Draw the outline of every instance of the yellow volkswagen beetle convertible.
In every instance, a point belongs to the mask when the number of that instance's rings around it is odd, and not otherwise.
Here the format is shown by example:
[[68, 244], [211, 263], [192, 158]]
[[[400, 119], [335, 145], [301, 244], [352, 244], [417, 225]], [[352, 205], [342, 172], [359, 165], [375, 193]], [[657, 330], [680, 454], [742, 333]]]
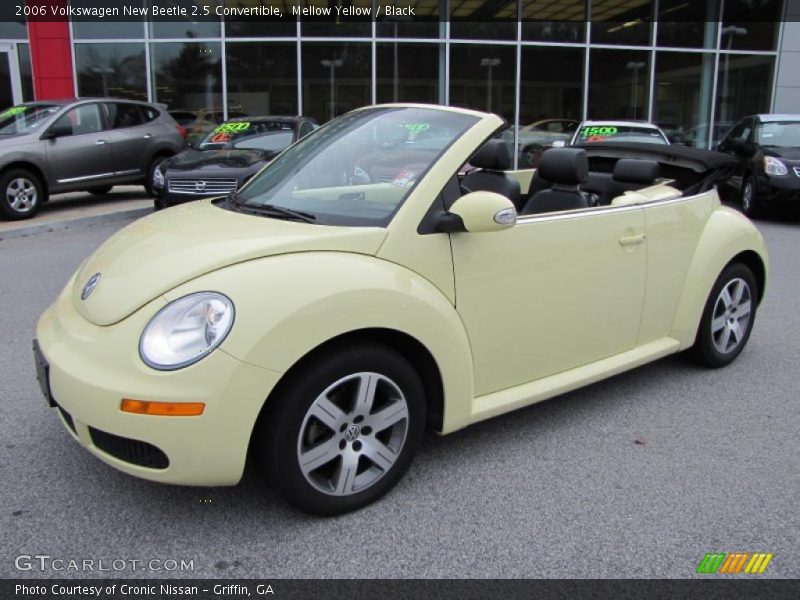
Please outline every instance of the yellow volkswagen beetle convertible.
[[134, 222], [110, 238], [82, 265], [38, 323], [34, 348], [41, 387], [71, 435], [92, 454], [121, 471], [155, 481], [188, 485], [232, 485], [240, 480], [247, 457], [252, 457], [291, 504], [307, 512], [330, 515], [356, 509], [386, 494], [408, 469], [426, 427], [445, 434], [686, 349], [712, 368], [732, 362], [747, 342], [768, 275], [764, 240], [745, 217], [720, 205], [715, 185], [736, 166], [728, 156], [693, 149], [613, 142], [546, 151], [537, 170], [511, 171], [506, 145], [493, 138], [506, 124], [496, 115], [439, 106], [387, 105], [359, 109], [332, 121], [283, 152], [236, 193], [179, 206]]

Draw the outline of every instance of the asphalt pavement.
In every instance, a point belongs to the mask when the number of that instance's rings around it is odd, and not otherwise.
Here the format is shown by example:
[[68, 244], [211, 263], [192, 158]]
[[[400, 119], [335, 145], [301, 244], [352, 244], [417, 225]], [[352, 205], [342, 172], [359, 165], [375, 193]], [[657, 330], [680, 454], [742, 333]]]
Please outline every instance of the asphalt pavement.
[[[0, 577], [310, 577], [564, 578], [691, 577], [706, 552], [774, 552], [765, 577], [800, 577], [800, 387], [797, 376], [800, 353], [800, 224], [795, 221], [759, 222], [771, 254], [772, 276], [748, 346], [734, 364], [722, 370], [703, 370], [677, 355], [586, 388], [443, 437], [429, 434], [406, 478], [383, 500], [358, 512], [333, 519], [313, 518], [290, 509], [250, 468], [240, 485], [229, 488], [187, 488], [150, 483], [119, 473], [89, 455], [71, 439], [38, 390], [30, 347], [36, 321], [84, 257], [126, 222], [119, 222], [0, 241], [0, 445]], [[161, 560], [159, 571], [112, 567], [133, 561]], [[93, 560], [91, 571], [71, 570], [69, 561]], [[170, 560], [191, 562], [192, 570], [173, 571]], [[49, 559], [16, 560], [18, 556], [47, 555]]]

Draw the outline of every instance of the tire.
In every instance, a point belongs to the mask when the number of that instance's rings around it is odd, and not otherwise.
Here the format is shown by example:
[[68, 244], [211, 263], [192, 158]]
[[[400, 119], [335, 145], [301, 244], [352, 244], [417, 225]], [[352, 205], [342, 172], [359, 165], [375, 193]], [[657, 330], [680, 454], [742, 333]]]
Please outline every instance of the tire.
[[743, 180], [742, 184], [741, 193], [742, 212], [751, 219], [759, 218], [763, 213], [763, 206], [761, 200], [758, 198], [754, 179], [751, 175], [747, 175]]
[[153, 196], [154, 202], [154, 211], [159, 211], [169, 207], [169, 206], [165, 200], [154, 194]]
[[7, 171], [0, 176], [0, 213], [6, 220], [21, 220], [31, 218], [35, 215], [46, 200], [47, 193], [39, 177], [29, 170], [20, 168]]
[[148, 196], [154, 197], [153, 182], [153, 177], [155, 169], [165, 160], [169, 159], [171, 155], [160, 154], [155, 156], [148, 167], [147, 174], [144, 184], [145, 191]]
[[[254, 449], [257, 461], [268, 479], [291, 505], [310, 514], [328, 516], [353, 511], [379, 499], [399, 481], [410, 465], [423, 436], [426, 419], [426, 403], [423, 385], [414, 369], [403, 356], [388, 347], [377, 344], [344, 345], [311, 359], [294, 377], [282, 384], [277, 397], [272, 398], [257, 428]], [[367, 390], [364, 405], [357, 406], [358, 392], [361, 388]], [[304, 457], [307, 467], [300, 467]], [[310, 457], [316, 450], [317, 458]]]
[[694, 345], [691, 351], [692, 356], [699, 364], [713, 368], [726, 366], [736, 359], [748, 341], [756, 315], [758, 291], [754, 275], [748, 267], [740, 263], [734, 263], [725, 268], [713, 286], [705, 306]]
[[97, 195], [104, 195], [110, 192], [113, 188], [113, 186], [104, 186], [91, 188], [87, 190], [90, 194]]

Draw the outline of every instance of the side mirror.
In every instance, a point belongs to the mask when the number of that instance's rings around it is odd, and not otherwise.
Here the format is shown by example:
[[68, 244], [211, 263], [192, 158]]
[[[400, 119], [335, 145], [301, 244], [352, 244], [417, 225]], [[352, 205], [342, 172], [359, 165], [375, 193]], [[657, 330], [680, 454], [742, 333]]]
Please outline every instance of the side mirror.
[[497, 193], [485, 191], [478, 191], [469, 193], [456, 200], [450, 208], [449, 213], [445, 214], [439, 224], [438, 230], [450, 232], [463, 231], [474, 233], [490, 232], [503, 230], [514, 226], [517, 219], [516, 209], [509, 199]]
[[42, 137], [42, 139], [55, 139], [61, 137], [71, 136], [73, 133], [73, 129], [70, 124], [60, 123], [56, 123], [48, 129]]
[[732, 148], [735, 152], [746, 153], [750, 150], [750, 144], [743, 138], [736, 138], [732, 140], [731, 145]]

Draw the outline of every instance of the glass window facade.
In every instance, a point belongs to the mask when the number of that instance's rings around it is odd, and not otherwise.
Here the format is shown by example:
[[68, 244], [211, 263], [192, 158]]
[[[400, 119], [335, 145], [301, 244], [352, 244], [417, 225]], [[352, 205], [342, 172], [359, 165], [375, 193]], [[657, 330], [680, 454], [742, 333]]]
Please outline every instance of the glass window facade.
[[144, 43], [116, 44], [103, 43], [93, 44], [75, 43], [75, 52], [76, 70], [80, 95], [85, 96], [107, 96], [143, 100], [147, 100], [147, 73]]
[[[709, 147], [718, 137], [719, 131], [748, 113], [771, 110], [785, 0], [507, 0], [174, 0], [172, 4], [186, 8], [190, 18], [152, 23], [140, 22], [71, 23], [77, 94], [147, 99], [167, 104], [171, 110], [203, 111], [220, 118], [241, 114], [307, 114], [322, 123], [358, 106], [394, 101], [446, 104], [496, 112], [507, 120], [520, 157], [524, 140], [540, 134], [539, 120], [636, 119], [656, 121], [675, 142]], [[25, 99], [31, 97], [29, 60], [24, 23], [6, 23], [0, 35], [16, 48]], [[378, 18], [335, 17], [327, 22], [290, 15], [293, 5], [305, 9], [382, 10]], [[240, 19], [215, 15], [217, 6], [280, 8], [285, 18]], [[99, 0], [70, 0], [74, 5], [89, 5]], [[158, 0], [132, 0], [147, 5]]]

